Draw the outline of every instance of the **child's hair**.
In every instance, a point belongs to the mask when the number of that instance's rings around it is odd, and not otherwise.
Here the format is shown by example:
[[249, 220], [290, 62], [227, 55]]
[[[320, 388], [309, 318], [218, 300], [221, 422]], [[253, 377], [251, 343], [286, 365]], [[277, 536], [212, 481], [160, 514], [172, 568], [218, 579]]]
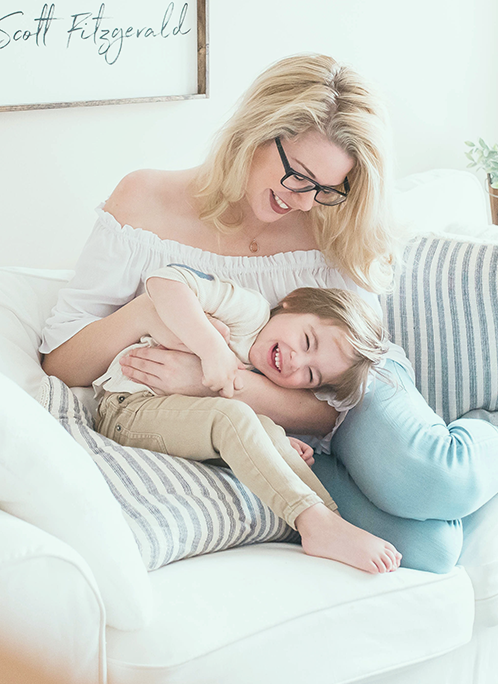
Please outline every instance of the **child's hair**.
[[345, 405], [352, 406], [360, 402], [365, 394], [369, 372], [377, 367], [388, 347], [388, 336], [379, 317], [369, 304], [354, 292], [335, 288], [323, 288], [303, 287], [290, 292], [271, 312], [271, 317], [288, 313], [301, 314], [310, 313], [331, 324], [339, 327], [345, 332], [345, 338], [353, 349], [353, 362], [336, 383], [323, 385], [319, 389], [334, 392], [336, 399]]
[[198, 174], [197, 189], [201, 204], [201, 219], [212, 222], [223, 233], [238, 227], [223, 221], [226, 210], [237, 205], [244, 196], [254, 153], [260, 146], [273, 143], [278, 136], [285, 140], [312, 130], [317, 131], [352, 157], [355, 163], [348, 177], [351, 189], [347, 201], [335, 206], [314, 206], [309, 214], [313, 231], [319, 248], [331, 264], [345, 272], [360, 286], [378, 293], [391, 286], [392, 268], [398, 250], [398, 230], [392, 219], [390, 203], [390, 140], [384, 106], [372, 89], [353, 69], [328, 56], [317, 54], [300, 54], [280, 60], [261, 74], [247, 91], [236, 111], [219, 133], [212, 150]]

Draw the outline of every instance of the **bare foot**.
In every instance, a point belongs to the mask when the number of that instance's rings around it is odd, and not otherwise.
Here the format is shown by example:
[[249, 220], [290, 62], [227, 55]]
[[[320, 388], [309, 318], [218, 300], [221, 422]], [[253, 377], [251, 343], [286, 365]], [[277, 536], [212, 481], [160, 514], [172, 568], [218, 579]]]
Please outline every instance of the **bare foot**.
[[303, 549], [307, 555], [317, 556], [339, 561], [373, 574], [391, 572], [399, 568], [401, 555], [393, 545], [349, 523], [322, 504], [317, 504], [307, 509], [297, 517], [295, 524], [301, 536]]

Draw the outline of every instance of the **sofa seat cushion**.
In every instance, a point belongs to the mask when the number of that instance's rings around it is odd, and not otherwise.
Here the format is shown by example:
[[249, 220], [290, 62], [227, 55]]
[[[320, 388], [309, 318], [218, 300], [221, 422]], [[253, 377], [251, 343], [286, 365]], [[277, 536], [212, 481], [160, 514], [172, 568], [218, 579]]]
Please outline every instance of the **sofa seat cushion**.
[[89, 567], [76, 550], [37, 527], [0, 510], [0, 603], [1, 609], [0, 632], [0, 682], [4, 684], [104, 684], [106, 668], [105, 659], [105, 610], [95, 578]]
[[253, 684], [259, 680], [299, 684], [308, 681], [341, 684], [396, 669], [446, 653], [468, 642], [471, 638], [474, 612], [472, 585], [464, 569], [459, 567], [445, 576], [404, 569], [392, 574], [373, 576], [334, 561], [306, 556], [299, 547], [287, 544], [266, 544], [250, 548], [239, 548], [172, 564], [152, 573], [151, 578], [157, 607], [156, 616], [150, 626], [132, 635], [109, 629], [107, 634], [109, 679], [128, 684], [193, 684], [211, 682], [218, 684]]
[[471, 579], [474, 589], [476, 604], [476, 623], [486, 626], [498, 626], [498, 494], [488, 503], [463, 521], [464, 533], [464, 545], [462, 554], [458, 562], [466, 567], [465, 568]]

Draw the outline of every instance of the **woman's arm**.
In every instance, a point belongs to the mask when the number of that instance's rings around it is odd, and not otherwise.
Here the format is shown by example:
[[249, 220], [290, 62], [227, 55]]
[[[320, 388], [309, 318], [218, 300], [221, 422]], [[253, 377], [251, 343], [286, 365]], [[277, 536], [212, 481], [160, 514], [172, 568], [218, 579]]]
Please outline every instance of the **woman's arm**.
[[[331, 431], [337, 417], [337, 411], [326, 402], [317, 400], [311, 391], [281, 388], [274, 384], [265, 377], [251, 371], [239, 371], [243, 379], [243, 388], [235, 393], [234, 398], [246, 403], [254, 409], [256, 413], [266, 415], [287, 430], [295, 433], [324, 435]], [[200, 361], [195, 355], [150, 348], [134, 349], [128, 356], [121, 359], [123, 373], [136, 381], [146, 384], [159, 394], [181, 394], [195, 396], [217, 396], [202, 385], [202, 370]]]
[[141, 295], [111, 314], [102, 319], [89, 324], [64, 343], [45, 356], [42, 365], [45, 372], [58, 377], [70, 387], [79, 386], [88, 386], [106, 370], [113, 359], [121, 350], [138, 341], [140, 337], [148, 332], [148, 317], [153, 311], [153, 306], [147, 295]]
[[250, 371], [243, 371], [243, 389], [235, 393], [234, 398], [242, 401], [250, 406], [258, 414], [266, 415], [289, 432], [300, 434], [313, 434], [319, 436], [326, 435], [334, 426], [337, 416], [337, 411], [326, 402], [318, 400], [310, 390], [292, 389], [281, 388], [273, 383], [264, 376]]

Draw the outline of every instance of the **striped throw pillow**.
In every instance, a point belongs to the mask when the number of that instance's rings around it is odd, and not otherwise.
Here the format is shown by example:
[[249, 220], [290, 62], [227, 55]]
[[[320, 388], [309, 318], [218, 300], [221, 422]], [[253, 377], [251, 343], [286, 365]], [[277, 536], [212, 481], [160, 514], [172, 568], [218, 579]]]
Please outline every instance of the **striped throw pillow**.
[[40, 395], [46, 408], [91, 456], [106, 480], [111, 491], [122, 507], [123, 514], [134, 535], [147, 569], [153, 570], [176, 560], [257, 542], [278, 541], [297, 542], [299, 538], [296, 532], [280, 519], [247, 488], [238, 481], [230, 470], [146, 450], [122, 446], [94, 431], [92, 418], [74, 394], [56, 377], [48, 377], [43, 381], [49, 385]]
[[393, 341], [403, 347], [414, 367], [417, 387], [432, 408], [448, 423], [471, 410], [482, 408], [491, 411], [498, 411], [498, 245], [477, 243], [455, 238], [451, 239], [440, 236], [417, 237], [408, 245], [404, 254], [404, 262], [398, 273], [394, 293], [381, 297], [384, 320]]

